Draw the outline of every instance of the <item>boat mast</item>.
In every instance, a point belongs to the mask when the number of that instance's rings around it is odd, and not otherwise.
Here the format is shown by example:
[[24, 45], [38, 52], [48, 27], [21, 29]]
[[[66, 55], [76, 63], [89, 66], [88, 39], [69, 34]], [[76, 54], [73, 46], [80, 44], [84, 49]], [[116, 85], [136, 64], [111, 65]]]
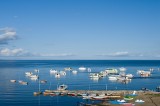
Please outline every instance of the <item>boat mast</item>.
[[39, 93], [40, 91], [40, 80], [39, 82]]

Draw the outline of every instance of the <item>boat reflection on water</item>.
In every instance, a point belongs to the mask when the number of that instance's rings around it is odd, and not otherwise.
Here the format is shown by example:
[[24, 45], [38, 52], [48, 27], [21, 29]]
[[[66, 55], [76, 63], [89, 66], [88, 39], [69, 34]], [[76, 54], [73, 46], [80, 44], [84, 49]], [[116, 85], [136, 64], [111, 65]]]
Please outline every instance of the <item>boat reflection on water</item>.
[[98, 77], [89, 78], [95, 82], [98, 82], [100, 78], [99, 77], [97, 78]]
[[118, 80], [116, 81], [123, 84], [127, 84], [131, 82], [131, 80]]

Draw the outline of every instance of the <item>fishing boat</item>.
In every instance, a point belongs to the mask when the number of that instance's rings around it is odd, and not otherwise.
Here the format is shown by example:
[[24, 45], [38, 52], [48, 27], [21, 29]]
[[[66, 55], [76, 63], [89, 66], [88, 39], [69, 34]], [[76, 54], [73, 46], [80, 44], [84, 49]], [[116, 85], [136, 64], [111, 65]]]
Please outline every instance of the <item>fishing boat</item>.
[[47, 80], [43, 80], [39, 81], [42, 83], [47, 83]]
[[18, 80], [19, 83], [22, 83], [24, 81], [22, 80]]
[[96, 96], [96, 94], [92, 94], [90, 95], [82, 96], [84, 100], [85, 99], [91, 99]]
[[34, 71], [38, 73], [39, 71], [39, 69], [35, 69]]
[[67, 67], [63, 69], [66, 71], [71, 71], [73, 69], [71, 67]]
[[50, 72], [50, 74], [55, 74], [59, 71], [51, 69]]
[[99, 74], [102, 78], [103, 77], [107, 76], [107, 73], [104, 71], [100, 71]]
[[39, 90], [37, 92], [33, 92], [33, 94], [37, 96], [38, 95], [42, 94], [42, 92], [40, 90], [40, 80], [39, 83], [39, 88], [38, 86]]
[[100, 77], [98, 73], [90, 73], [89, 76], [91, 78], [99, 78]]
[[138, 74], [142, 77], [149, 77], [151, 75], [151, 71], [138, 70], [137, 73]]
[[60, 74], [58, 72], [55, 76], [56, 78], [60, 78]]
[[56, 89], [59, 90], [65, 90], [69, 87], [67, 85], [63, 84], [62, 85], [58, 85], [60, 86]]
[[122, 67], [118, 69], [122, 72], [126, 71], [126, 68]]
[[30, 78], [37, 78], [38, 80], [39, 76], [37, 75], [31, 75]]
[[26, 76], [30, 76], [34, 73], [31, 72], [25, 72]]
[[28, 82], [23, 81], [18, 83], [22, 84], [20, 85], [28, 85]]
[[99, 100], [105, 99], [105, 96], [96, 96], [92, 97], [92, 99]]
[[10, 82], [15, 83], [17, 81], [15, 80], [10, 80]]
[[135, 76], [132, 74], [126, 74], [125, 76], [129, 78], [133, 78]]
[[113, 68], [108, 68], [104, 71], [108, 74], [117, 74], [118, 72], [118, 70]]

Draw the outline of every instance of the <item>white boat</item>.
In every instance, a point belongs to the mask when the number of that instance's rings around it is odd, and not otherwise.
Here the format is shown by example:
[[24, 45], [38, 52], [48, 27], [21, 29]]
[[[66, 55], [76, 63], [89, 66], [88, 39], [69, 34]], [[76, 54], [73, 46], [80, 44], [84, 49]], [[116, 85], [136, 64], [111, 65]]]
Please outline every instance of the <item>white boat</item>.
[[91, 95], [86, 95], [82, 96], [84, 100], [85, 99], [91, 99], [97, 95], [95, 94], [89, 94]]
[[59, 71], [51, 69], [50, 72], [51, 74], [55, 74]]
[[55, 75], [56, 78], [60, 78], [60, 74], [58, 73], [56, 74]]
[[138, 103], [144, 103], [145, 101], [137, 99], [135, 102]]
[[24, 81], [22, 80], [18, 80], [19, 83], [22, 83]]
[[149, 77], [151, 75], [151, 71], [138, 70], [137, 73], [138, 74], [143, 77]]
[[38, 77], [29, 78], [32, 79], [30, 80], [34, 81], [38, 80]]
[[105, 96], [96, 96], [91, 98], [98, 100], [105, 99]]
[[23, 81], [18, 83], [22, 84], [20, 85], [28, 85], [28, 82]]
[[66, 74], [66, 72], [64, 71], [60, 71], [60, 75], [61, 75], [65, 76]]
[[126, 77], [131, 78], [135, 77], [134, 76], [133, 74], [126, 74]]
[[47, 80], [43, 80], [39, 81], [42, 83], [47, 83]]
[[66, 71], [71, 71], [73, 69], [71, 67], [67, 67], [63, 69]]
[[108, 74], [104, 71], [102, 71], [98, 74], [102, 77], [108, 76], [106, 75]]
[[39, 87], [37, 88], [39, 88], [37, 92], [33, 92], [34, 95], [38, 95], [42, 94], [41, 90], [40, 89], [40, 80], [39, 82]]
[[60, 86], [56, 89], [59, 90], [65, 90], [69, 87], [67, 85], [63, 84], [62, 85], [58, 85]]
[[39, 72], [39, 69], [36, 69], [33, 71], [38, 72]]
[[37, 78], [38, 80], [39, 76], [37, 75], [31, 75], [30, 78]]
[[72, 72], [73, 74], [77, 74], [77, 70], [73, 70]]
[[121, 71], [122, 73], [122, 71], [126, 71], [126, 68], [122, 67], [118, 69]]
[[113, 68], [108, 68], [104, 71], [108, 74], [117, 74], [118, 72], [118, 70]]
[[25, 72], [26, 76], [30, 76], [34, 73], [31, 72]]
[[17, 81], [15, 80], [10, 80], [10, 82], [14, 82], [13, 83]]
[[79, 67], [80, 72], [81, 71], [85, 71], [87, 69], [84, 67]]
[[89, 76], [91, 78], [99, 78], [99, 74], [97, 73], [90, 73]]

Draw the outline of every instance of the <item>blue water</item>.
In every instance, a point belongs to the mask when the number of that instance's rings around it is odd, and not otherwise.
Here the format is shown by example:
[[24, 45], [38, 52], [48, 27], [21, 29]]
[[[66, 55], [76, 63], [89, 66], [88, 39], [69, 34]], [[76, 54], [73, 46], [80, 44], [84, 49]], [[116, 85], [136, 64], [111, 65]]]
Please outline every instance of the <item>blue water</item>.
[[[56, 89], [58, 84], [67, 84], [69, 90], [107, 90], [139, 90], [143, 87], [145, 87], [154, 91], [156, 87], [160, 85], [160, 70], [157, 69], [160, 68], [160, 61], [156, 60], [122, 60], [124, 61], [118, 60], [53, 60], [1, 60], [0, 63], [0, 102], [2, 106], [29, 106], [27, 105], [34, 106], [65, 106], [63, 105], [71, 106], [76, 106], [78, 101], [79, 102], [90, 102], [92, 101], [87, 101], [82, 99], [82, 98], [63, 96], [42, 96], [44, 95], [38, 96], [33, 96], [33, 92], [38, 90], [38, 80], [35, 81], [25, 76], [25, 72], [30, 71], [34, 73], [34, 69], [38, 69], [40, 70], [39, 74], [40, 78], [38, 79], [42, 80], [43, 79], [49, 81], [45, 84], [41, 84], [41, 90], [43, 91], [46, 89]], [[148, 69], [153, 68], [154, 70], [152, 74], [151, 78], [138, 78], [132, 79], [132, 81], [127, 83], [123, 83], [114, 81], [109, 81], [107, 77], [102, 78], [98, 80], [94, 80], [89, 78], [89, 73], [87, 72], [82, 72], [78, 71], [78, 68], [82, 66], [92, 68], [92, 72], [99, 72], [104, 70], [107, 68], [117, 68], [124, 67], [127, 69], [126, 73], [129, 73], [134, 74], [135, 77], [139, 77], [137, 74], [137, 70], [141, 69], [146, 70], [150, 70]], [[70, 72], [67, 72], [67, 75], [62, 77], [58, 79], [53, 75], [50, 75], [49, 69], [50, 71], [51, 67], [53, 69], [62, 70], [66, 67], [71, 67], [79, 72], [75, 75]], [[30, 84], [26, 85], [21, 85], [17, 83], [11, 83], [10, 81], [11, 79], [28, 81], [27, 82]]]

